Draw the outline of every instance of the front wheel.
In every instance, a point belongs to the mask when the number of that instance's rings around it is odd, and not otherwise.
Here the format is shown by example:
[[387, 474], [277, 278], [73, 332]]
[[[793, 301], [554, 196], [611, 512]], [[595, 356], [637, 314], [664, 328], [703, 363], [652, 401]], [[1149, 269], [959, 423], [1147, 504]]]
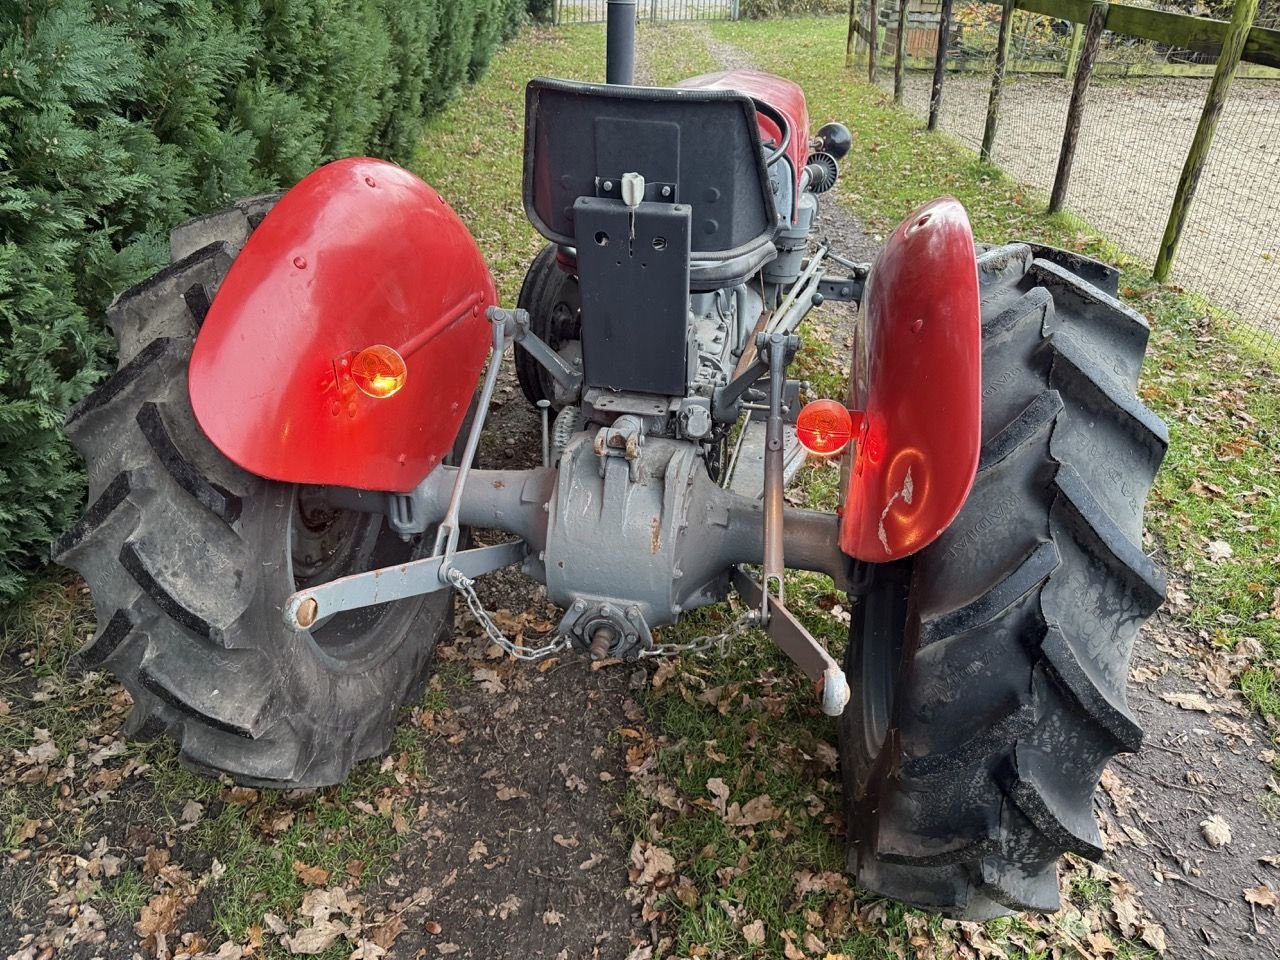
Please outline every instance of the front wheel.
[[1163, 600], [1163, 577], [1141, 550], [1144, 501], [1167, 446], [1166, 428], [1134, 397], [1148, 333], [1144, 319], [1115, 299], [1114, 272], [1060, 251], [1015, 244], [980, 254], [983, 352], [982, 449], [973, 490], [959, 515], [940, 539], [914, 557], [889, 565], [860, 565], [845, 667], [854, 695], [839, 724], [850, 868], [862, 888], [964, 919], [984, 919], [1014, 910], [1051, 911], [1059, 908], [1057, 861], [1064, 851], [1099, 859], [1103, 846], [1092, 812], [1092, 796], [1110, 756], [1138, 749], [1142, 734], [1125, 701], [1128, 664], [1137, 631]]
[[[120, 345], [120, 369], [70, 412], [65, 429], [86, 462], [91, 501], [85, 516], [54, 545], [54, 558], [80, 572], [91, 587], [99, 628], [80, 656], [85, 665], [107, 668], [118, 676], [136, 701], [128, 732], [145, 736], [166, 732], [180, 742], [182, 760], [202, 772], [228, 775], [242, 784], [287, 788], [324, 786], [343, 780], [354, 763], [388, 749], [398, 707], [424, 682], [437, 638], [446, 625], [452, 601], [448, 592], [337, 614], [297, 633], [284, 624], [280, 612], [289, 593], [349, 574], [414, 559], [430, 550], [423, 537], [403, 542], [378, 515], [346, 511], [329, 503], [322, 488], [273, 482], [248, 474], [223, 457], [202, 433], [193, 416], [187, 392], [187, 366], [199, 324], [238, 249], [269, 206], [270, 200], [243, 203], [175, 230], [176, 262], [120, 296], [108, 311]], [[187, 252], [192, 236], [205, 245]]]

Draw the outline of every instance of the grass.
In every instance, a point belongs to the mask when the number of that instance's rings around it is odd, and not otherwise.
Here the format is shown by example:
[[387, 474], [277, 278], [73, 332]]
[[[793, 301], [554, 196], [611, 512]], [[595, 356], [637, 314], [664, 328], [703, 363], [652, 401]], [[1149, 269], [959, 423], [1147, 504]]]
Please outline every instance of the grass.
[[[1142, 398], [1172, 423], [1173, 443], [1150, 504], [1149, 524], [1186, 594], [1186, 611], [1207, 646], [1250, 650], [1255, 665], [1240, 678], [1243, 693], [1264, 713], [1280, 716], [1280, 685], [1269, 662], [1280, 655], [1280, 636], [1270, 610], [1277, 578], [1277, 500], [1265, 486], [1274, 482], [1280, 398], [1274, 370], [1222, 327], [1210, 306], [1193, 295], [1150, 283], [1143, 265], [1070, 216], [1044, 217], [1042, 201], [945, 137], [924, 135], [919, 122], [843, 72], [843, 32], [831, 21], [801, 20], [715, 25], [714, 36], [740, 46], [758, 64], [804, 84], [815, 124], [840, 118], [855, 131], [855, 148], [845, 163], [839, 194], [873, 231], [885, 233], [912, 207], [945, 191], [964, 201], [982, 238], [1028, 237], [1120, 262], [1125, 293], [1151, 320], [1153, 333]], [[910, 955], [982, 935], [1014, 957], [1041, 958], [1078, 935], [1088, 911], [1106, 909], [1111, 889], [1092, 872], [1071, 871], [1071, 909], [1050, 920], [1004, 919], [971, 929], [883, 902], [862, 900], [834, 879], [827, 889], [798, 892], [799, 879], [842, 870], [839, 785], [830, 757], [836, 731], [788, 660], [758, 635], [740, 638], [732, 656], [681, 663], [681, 676], [647, 698], [657, 760], [651, 776], [632, 783], [620, 800], [621, 830], [670, 848], [685, 878], [658, 897], [671, 937], [661, 955], [745, 955], [742, 925], [758, 918], [767, 932], [760, 956], [782, 956], [786, 941], [816, 935], [831, 953], [870, 958]], [[292, 867], [295, 860], [365, 884], [390, 865], [400, 842], [390, 817], [355, 805], [398, 795], [377, 763], [363, 764], [346, 785], [299, 799], [269, 797], [247, 805], [179, 766], [172, 745], [130, 745], [126, 757], [150, 764], [147, 815], [159, 832], [176, 828], [188, 800], [204, 805], [206, 815], [178, 840], [182, 861], [206, 870], [215, 858], [228, 870], [210, 891], [216, 926], [238, 940], [268, 912], [289, 916], [306, 889]], [[499, 53], [485, 78], [429, 125], [413, 168], [447, 197], [475, 234], [492, 267], [505, 303], [513, 302], [526, 265], [541, 244], [519, 206], [524, 83], [535, 74], [599, 80], [603, 61], [603, 33], [595, 27], [529, 31]], [[22, 666], [0, 680], [0, 752], [25, 751], [46, 734], [63, 751], [118, 725], [122, 706], [103, 677], [67, 678], [67, 661], [93, 628], [92, 612], [74, 579], [55, 574], [13, 609], [0, 632], [0, 657]], [[640, 39], [654, 80], [665, 83], [715, 66], [697, 27], [641, 25]], [[93, 820], [58, 813], [47, 790], [4, 787], [0, 795], [0, 843], [8, 844], [28, 818], [55, 822], [55, 842], [72, 851], [93, 834]], [[847, 632], [833, 610], [844, 602], [825, 577], [798, 574], [788, 580], [790, 604], [839, 657]], [[846, 365], [818, 313], [799, 372], [823, 395], [839, 396]], [[115, 917], [134, 920], [153, 890], [135, 868], [101, 885], [98, 898]], [[731, 826], [713, 807], [708, 780], [728, 786], [727, 803], [743, 805], [767, 793], [778, 816], [754, 826]], [[807, 467], [796, 495], [806, 504], [830, 510], [839, 496], [839, 471], [829, 464]], [[444, 662], [422, 708], [437, 711], [470, 675]], [[684, 639], [719, 629], [733, 612], [702, 610], [662, 639]], [[414, 730], [401, 725], [395, 746], [408, 770], [422, 771], [421, 747]], [[1150, 956], [1140, 944], [1116, 943], [1121, 959]], [[1228, 544], [1231, 560], [1210, 560], [1207, 544]], [[660, 803], [658, 788], [675, 790], [679, 811]]]

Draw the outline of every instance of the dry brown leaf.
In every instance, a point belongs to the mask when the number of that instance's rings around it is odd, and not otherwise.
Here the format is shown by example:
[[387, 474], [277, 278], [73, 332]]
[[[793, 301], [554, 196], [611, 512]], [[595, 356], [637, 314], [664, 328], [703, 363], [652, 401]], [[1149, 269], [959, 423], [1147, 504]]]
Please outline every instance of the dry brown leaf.
[[473, 677], [479, 684], [481, 690], [487, 694], [494, 695], [506, 692], [506, 687], [496, 670], [488, 668], [478, 668], [473, 671]]
[[450, 955], [459, 952], [461, 948], [457, 944], [451, 943], [442, 943], [437, 946], [437, 951], [443, 955]]
[[675, 861], [669, 851], [637, 839], [631, 849], [630, 860], [636, 874], [633, 882], [642, 885], [652, 884], [659, 876], [675, 874]]
[[730, 789], [721, 778], [713, 777], [708, 780], [706, 784], [707, 789], [714, 797], [713, 803], [716, 810], [722, 818], [726, 816], [728, 798]]
[[468, 851], [468, 862], [475, 862], [484, 858], [489, 852], [486, 844], [481, 840], [477, 840]]
[[322, 920], [309, 927], [303, 928], [290, 935], [282, 937], [280, 942], [290, 953], [301, 955], [315, 955], [327, 951], [342, 936], [348, 932], [348, 925], [336, 920]]
[[575, 837], [566, 837], [556, 832], [553, 837], [553, 841], [558, 845], [567, 849], [577, 848], [581, 842]]
[[736, 802], [729, 807], [725, 820], [732, 826], [753, 826], [775, 818], [781, 813], [774, 807], [769, 794], [764, 794], [749, 800], [740, 810]]
[[1167, 950], [1167, 942], [1164, 928], [1156, 923], [1144, 920], [1141, 925], [1141, 940], [1161, 954], [1165, 954]]
[[497, 792], [497, 798], [501, 801], [507, 801], [519, 798], [528, 798], [530, 795], [525, 791], [519, 788], [505, 785], [499, 785]]
[[1132, 897], [1125, 895], [1117, 895], [1113, 897], [1112, 907], [1119, 930], [1125, 937], [1132, 937], [1138, 929], [1140, 920], [1140, 912]]
[[579, 871], [586, 871], [592, 869], [604, 860], [603, 856], [598, 853], [593, 853], [589, 858], [578, 865]]
[[746, 942], [750, 946], [762, 946], [766, 938], [766, 929], [763, 920], [756, 920], [751, 923], [746, 925], [742, 928], [741, 932]]
[[795, 944], [791, 938], [795, 935], [790, 931], [783, 931], [784, 948], [783, 952], [786, 960], [805, 960], [805, 952]]
[[308, 887], [323, 887], [328, 883], [330, 875], [329, 871], [323, 868], [309, 865], [299, 860], [293, 860], [292, 869], [296, 876]]
[[824, 953], [826, 950], [826, 946], [816, 935], [809, 931], [804, 934], [803, 940], [804, 948], [813, 953]]
[[156, 936], [166, 937], [175, 931], [177, 919], [181, 908], [181, 901], [176, 893], [167, 892], [155, 896], [143, 907], [134, 928], [136, 934], [149, 948], [154, 946]]
[[660, 662], [653, 676], [651, 682], [652, 689], [657, 690], [661, 688], [679, 671], [673, 660], [665, 659]]
[[542, 921], [544, 925], [553, 926], [559, 926], [564, 919], [564, 915], [554, 910], [547, 910], [542, 915]]
[[1243, 894], [1246, 901], [1252, 904], [1273, 909], [1280, 913], [1280, 895], [1266, 883], [1257, 887], [1244, 890]]
[[35, 837], [40, 824], [40, 820], [23, 818], [10, 838], [12, 842], [15, 846]]
[[509, 894], [503, 901], [496, 906], [496, 912], [499, 918], [505, 920], [512, 914], [518, 911], [523, 904], [523, 900], [514, 894]]
[[404, 922], [400, 914], [393, 914], [372, 930], [371, 939], [384, 950], [390, 951], [395, 941], [404, 930]]
[[1275, 854], [1273, 855], [1266, 855], [1258, 858], [1260, 863], [1274, 867], [1280, 868], [1280, 854]]
[[1211, 848], [1216, 849], [1232, 842], [1232, 836], [1230, 827], [1220, 815], [1214, 815], [1204, 820], [1199, 824], [1203, 838]]
[[1214, 713], [1217, 708], [1206, 700], [1201, 694], [1185, 692], [1161, 693], [1161, 699], [1184, 710], [1202, 712], [1208, 714]]

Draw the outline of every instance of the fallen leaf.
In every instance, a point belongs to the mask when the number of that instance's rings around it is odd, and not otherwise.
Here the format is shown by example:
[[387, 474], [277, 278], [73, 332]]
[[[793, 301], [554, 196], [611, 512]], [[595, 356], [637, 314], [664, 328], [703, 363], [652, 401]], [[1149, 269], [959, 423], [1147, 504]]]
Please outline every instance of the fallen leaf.
[[191, 824], [195, 824], [202, 818], [204, 811], [204, 806], [195, 800], [188, 800], [184, 806], [181, 814], [181, 818], [184, 823]]
[[437, 951], [443, 955], [450, 955], [459, 952], [461, 948], [457, 945], [453, 943], [442, 943], [437, 946]]
[[578, 865], [578, 870], [585, 871], [592, 869], [605, 859], [598, 853], [593, 853], [589, 858]]
[[497, 791], [497, 798], [501, 801], [507, 801], [519, 798], [528, 798], [530, 795], [525, 791], [517, 787], [513, 787], [505, 785], [500, 785]]
[[553, 841], [560, 846], [569, 849], [576, 848], [579, 844], [579, 840], [575, 837], [566, 837], [556, 832], [553, 837]]
[[708, 780], [706, 784], [707, 789], [715, 798], [713, 802], [715, 808], [722, 818], [726, 816], [727, 800], [730, 793], [730, 789], [721, 778], [713, 777]]
[[652, 884], [659, 876], [675, 874], [675, 861], [669, 851], [637, 839], [633, 845], [630, 855], [631, 864], [637, 873], [633, 881], [640, 885]]
[[477, 840], [468, 851], [468, 862], [475, 862], [484, 858], [489, 852], [486, 844], [481, 840]]
[[478, 668], [473, 671], [473, 677], [479, 682], [480, 688], [485, 693], [494, 695], [506, 692], [506, 686], [500, 678], [496, 670], [488, 668]]
[[1200, 822], [1201, 833], [1207, 843], [1211, 848], [1216, 849], [1231, 843], [1232, 837], [1230, 827], [1223, 818], [1218, 815], [1214, 815]]
[[777, 817], [780, 813], [772, 804], [769, 794], [763, 794], [747, 802], [739, 811], [737, 803], [730, 806], [726, 816], [726, 822], [734, 826], [753, 826]]
[[134, 931], [144, 943], [153, 946], [157, 937], [166, 937], [175, 931], [178, 914], [181, 906], [181, 901], [175, 893], [167, 892], [153, 897], [141, 910], [138, 921], [134, 924]]
[[651, 680], [651, 687], [655, 690], [661, 689], [678, 671], [674, 661], [667, 659], [663, 659], [659, 664]]
[[542, 915], [542, 921], [545, 925], [552, 926], [560, 926], [564, 918], [564, 915], [554, 910], [547, 910]]
[[12, 843], [16, 845], [24, 842], [35, 837], [40, 824], [39, 820], [24, 818], [11, 836]]
[[297, 931], [293, 934], [281, 938], [281, 943], [290, 953], [302, 955], [315, 955], [327, 951], [342, 936], [348, 932], [348, 925], [336, 920], [323, 920]]
[[401, 914], [393, 914], [375, 928], [370, 936], [376, 944], [385, 951], [390, 951], [396, 939], [400, 936], [404, 929], [404, 924]]
[[749, 946], [760, 946], [764, 944], [766, 938], [765, 923], [761, 920], [757, 920], [744, 926], [741, 931], [742, 935]]
[[1214, 562], [1219, 562], [1229, 559], [1233, 556], [1233, 550], [1230, 544], [1221, 540], [1215, 540], [1208, 543], [1205, 548], [1208, 559]]
[[1167, 944], [1165, 930], [1161, 925], [1150, 921], [1143, 921], [1141, 925], [1141, 939], [1162, 955], [1167, 951]]
[[1249, 903], [1264, 907], [1269, 907], [1280, 913], [1280, 895], [1266, 883], [1257, 887], [1244, 890], [1244, 899]]
[[522, 899], [514, 894], [510, 894], [500, 903], [496, 907], [496, 911], [499, 918], [505, 920], [512, 914], [519, 910], [523, 903]]
[[292, 869], [296, 876], [308, 887], [323, 887], [328, 883], [330, 875], [329, 871], [323, 868], [309, 865], [299, 860], [293, 860]]
[[1182, 709], [1190, 711], [1197, 711], [1209, 714], [1215, 712], [1216, 708], [1211, 704], [1200, 694], [1187, 692], [1161, 693], [1161, 699]]

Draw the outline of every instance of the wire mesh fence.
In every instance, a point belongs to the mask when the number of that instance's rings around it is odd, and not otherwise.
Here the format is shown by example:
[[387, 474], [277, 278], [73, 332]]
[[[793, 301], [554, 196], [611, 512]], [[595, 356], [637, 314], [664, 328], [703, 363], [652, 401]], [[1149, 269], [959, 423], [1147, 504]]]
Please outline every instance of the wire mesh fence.
[[[1180, 177], [1208, 92], [1217, 49], [1172, 46], [1104, 31], [1080, 126], [1066, 206], [1130, 253], [1154, 263]], [[1244, 334], [1273, 351], [1280, 350], [1280, 72], [1243, 64], [1227, 100], [1188, 217], [1170, 279], [1201, 294], [1236, 321]], [[991, 160], [1017, 179], [1047, 196], [1052, 188], [1072, 89], [1073, 31], [1071, 23], [1018, 10], [1013, 17], [1007, 68]], [[994, 65], [1000, 6], [990, 3], [962, 3], [955, 10], [938, 127], [976, 151], [981, 147]], [[903, 104], [924, 118], [929, 112], [931, 64], [936, 49], [937, 21], [933, 18], [932, 44], [913, 36], [917, 5], [921, 22], [928, 26], [930, 0], [910, 0], [908, 40], [921, 54], [910, 58]], [[894, 3], [882, 18], [885, 51], [895, 50], [898, 14]], [[881, 71], [880, 83], [892, 87], [892, 69]], [[1279, 12], [1257, 25], [1278, 26]]]
[[[655, 21], [738, 20], [739, 0], [636, 0], [636, 14], [638, 19]], [[607, 0], [556, 0], [554, 8], [554, 22], [558, 24], [589, 23], [605, 23], [607, 18]]]

